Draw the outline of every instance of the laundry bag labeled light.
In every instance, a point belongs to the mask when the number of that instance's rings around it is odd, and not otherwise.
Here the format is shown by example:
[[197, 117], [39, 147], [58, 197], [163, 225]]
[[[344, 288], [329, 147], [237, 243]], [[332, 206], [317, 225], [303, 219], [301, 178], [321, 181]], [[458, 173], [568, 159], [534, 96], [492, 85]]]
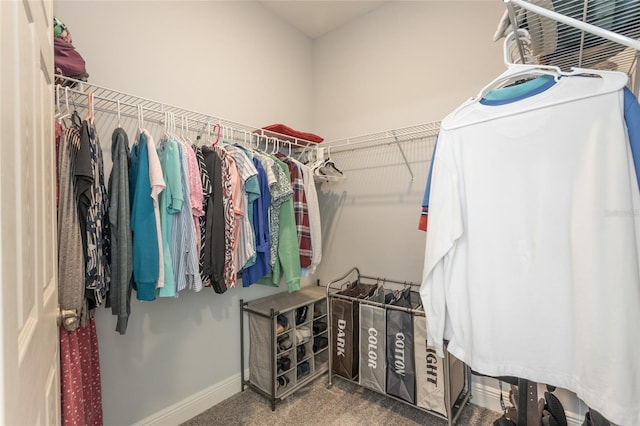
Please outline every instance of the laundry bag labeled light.
[[359, 385], [384, 393], [386, 381], [386, 313], [385, 309], [364, 303], [360, 303], [360, 331], [359, 335], [360, 341]]
[[413, 319], [413, 324], [415, 355], [416, 398], [415, 402], [417, 406], [446, 415], [445, 394], [444, 365], [444, 360], [436, 355], [435, 349], [427, 344], [427, 325], [425, 317], [417, 314]]

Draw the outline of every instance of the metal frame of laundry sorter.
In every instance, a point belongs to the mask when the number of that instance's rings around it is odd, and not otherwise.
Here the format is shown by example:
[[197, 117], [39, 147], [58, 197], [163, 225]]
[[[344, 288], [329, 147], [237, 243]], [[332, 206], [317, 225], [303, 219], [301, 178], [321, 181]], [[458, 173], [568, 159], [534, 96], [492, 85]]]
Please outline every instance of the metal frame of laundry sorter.
[[[416, 283], [385, 278], [362, 275], [357, 267], [354, 267], [344, 275], [331, 281], [326, 285], [329, 346], [328, 373], [328, 388], [333, 385], [332, 359], [333, 349], [331, 336], [332, 332], [331, 302], [332, 298], [340, 299], [390, 310], [396, 310], [410, 313], [414, 316], [425, 316], [424, 310], [395, 306], [363, 299], [337, 294], [348, 283], [347, 279], [352, 276], [360, 282], [364, 279], [370, 284], [376, 283], [382, 286], [388, 284], [402, 288], [410, 287], [419, 289], [420, 285]], [[443, 373], [445, 381], [444, 389], [445, 393], [444, 397], [447, 416], [436, 412], [423, 408], [397, 397], [373, 389], [365, 388], [420, 410], [447, 421], [449, 426], [454, 425], [461, 413], [462, 409], [471, 398], [470, 386], [471, 380], [470, 369], [464, 363], [464, 385], [462, 391], [453, 404], [451, 400], [451, 369], [450, 358], [447, 354], [443, 360], [444, 369]], [[338, 375], [343, 380], [359, 384], [358, 378], [351, 379]], [[360, 341], [353, 343], [359, 345]], [[341, 287], [336, 287], [339, 283]]]
[[316, 149], [316, 144], [312, 142], [230, 120], [134, 95], [121, 91], [59, 75], [55, 75], [56, 82], [55, 97], [58, 108], [81, 108], [88, 109], [89, 97], [93, 98], [93, 111], [118, 116], [118, 126], [122, 117], [132, 120], [136, 120], [166, 126], [169, 118], [177, 121], [176, 128], [200, 134], [211, 131], [216, 125], [220, 126], [222, 136], [227, 140], [231, 140], [245, 145], [267, 147], [273, 152], [281, 150], [295, 156], [300, 155], [307, 151]]

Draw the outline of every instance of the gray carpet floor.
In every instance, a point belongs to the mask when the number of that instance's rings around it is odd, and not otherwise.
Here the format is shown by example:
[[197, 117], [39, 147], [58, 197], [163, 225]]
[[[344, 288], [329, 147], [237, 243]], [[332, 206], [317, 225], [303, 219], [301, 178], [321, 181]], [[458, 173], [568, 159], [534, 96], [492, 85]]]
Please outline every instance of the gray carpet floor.
[[[396, 425], [408, 426], [413, 425], [444, 426], [447, 422], [428, 413], [370, 390], [362, 388], [358, 385], [336, 377], [331, 388], [327, 388], [327, 376], [323, 375], [277, 404], [275, 411], [271, 411], [269, 399], [248, 388], [182, 424], [182, 426], [237, 425], [299, 426], [312, 425], [333, 425], [337, 426], [366, 425], [377, 425], [381, 426]], [[457, 425], [491, 425], [501, 414], [468, 403], [462, 410]]]

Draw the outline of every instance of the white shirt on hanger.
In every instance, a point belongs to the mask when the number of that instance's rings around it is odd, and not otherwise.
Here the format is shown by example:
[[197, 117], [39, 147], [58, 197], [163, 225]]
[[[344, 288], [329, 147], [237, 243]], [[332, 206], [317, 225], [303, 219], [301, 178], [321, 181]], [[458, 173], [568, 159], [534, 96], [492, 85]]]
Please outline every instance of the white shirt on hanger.
[[640, 424], [640, 197], [624, 122], [622, 82], [616, 90], [602, 92], [603, 78], [564, 77], [543, 93], [507, 105], [489, 106], [474, 102], [466, 104], [443, 120], [434, 162], [423, 280], [421, 294], [426, 313], [429, 341], [443, 357], [443, 340], [449, 340], [448, 351], [481, 373], [493, 376], [514, 376], [569, 389], [615, 424]]

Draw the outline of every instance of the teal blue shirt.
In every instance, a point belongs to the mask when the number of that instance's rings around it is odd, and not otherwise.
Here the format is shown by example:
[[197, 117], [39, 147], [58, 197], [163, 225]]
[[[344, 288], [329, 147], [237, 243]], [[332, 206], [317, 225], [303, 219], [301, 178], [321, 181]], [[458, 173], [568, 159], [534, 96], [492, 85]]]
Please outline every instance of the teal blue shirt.
[[131, 217], [131, 227], [133, 231], [133, 268], [134, 286], [138, 300], [150, 301], [155, 299], [156, 294], [155, 289], [159, 275], [159, 247], [153, 201], [151, 197], [151, 186], [149, 174], [148, 151], [146, 137], [141, 133], [138, 143], [134, 145], [131, 151], [131, 172], [130, 181], [132, 206]]

